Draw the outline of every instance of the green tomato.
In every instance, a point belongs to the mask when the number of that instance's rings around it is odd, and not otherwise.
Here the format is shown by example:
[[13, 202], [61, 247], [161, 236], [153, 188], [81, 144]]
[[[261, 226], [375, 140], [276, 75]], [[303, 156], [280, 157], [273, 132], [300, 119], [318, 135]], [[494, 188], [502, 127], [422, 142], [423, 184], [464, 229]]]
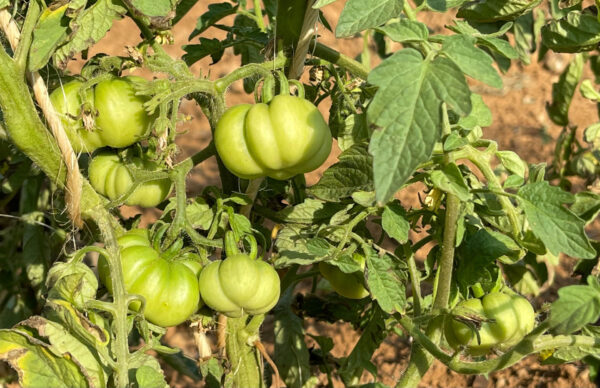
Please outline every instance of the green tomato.
[[86, 93], [86, 101], [82, 101], [78, 93], [81, 86], [82, 82], [74, 80], [53, 91], [50, 96], [51, 101], [60, 118], [68, 138], [74, 151], [78, 153], [83, 152], [91, 152], [105, 145], [104, 141], [101, 137], [99, 131], [89, 130], [85, 129], [81, 116], [81, 107], [84, 102], [89, 102], [93, 107], [94, 99], [94, 94], [90, 88]]
[[[354, 299], [361, 299], [369, 295], [369, 291], [364, 286], [364, 273], [359, 271], [352, 273], [346, 273], [340, 270], [337, 266], [329, 264], [325, 262], [319, 262], [319, 269], [322, 276], [329, 281], [334, 291], [347, 298]], [[364, 270], [365, 262], [364, 257], [358, 254], [354, 254], [353, 258]]]
[[[123, 163], [118, 155], [109, 151], [102, 151], [94, 157], [90, 163], [88, 170], [89, 179], [92, 186], [96, 191], [112, 200], [116, 200], [129, 191], [133, 184], [133, 178], [128, 168]], [[125, 204], [146, 207], [154, 207], [164, 200], [171, 192], [172, 184], [170, 179], [166, 178], [143, 182], [125, 199]], [[133, 163], [138, 168], [150, 171], [155, 171], [158, 169], [155, 163], [148, 161], [143, 161], [138, 158], [133, 158]]]
[[240, 317], [246, 314], [254, 315], [263, 314], [272, 309], [278, 301], [280, 293], [280, 279], [274, 268], [262, 260], [255, 260], [244, 254], [236, 254], [225, 259], [215, 261], [204, 268], [200, 274], [199, 281], [200, 294], [205, 304], [214, 310], [230, 317]]
[[518, 342], [533, 329], [535, 322], [535, 315], [532, 307], [526, 299], [517, 295], [511, 295], [499, 292], [493, 292], [480, 299], [474, 298], [465, 300], [459, 303], [454, 310], [456, 314], [468, 316], [470, 314], [483, 316], [491, 321], [482, 323], [478, 331], [479, 341], [475, 331], [470, 327], [461, 321], [454, 319], [447, 320], [445, 324], [445, 334], [448, 342], [454, 349], [464, 345], [471, 355], [485, 355], [494, 347], [512, 346]]
[[[118, 148], [126, 147], [135, 143], [147, 132], [153, 118], [146, 113], [143, 104], [147, 101], [146, 97], [135, 95], [134, 84], [148, 82], [141, 77], [130, 76], [102, 81], [86, 91], [85, 101], [80, 100], [79, 91], [83, 82], [76, 80], [72, 81], [53, 91], [49, 98], [60, 117], [73, 148], [77, 152], [91, 152], [98, 148], [106, 146]], [[85, 129], [81, 116], [81, 107], [84, 102], [88, 103], [96, 110], [95, 129]]]
[[[149, 239], [143, 240], [143, 232], [138, 229], [133, 229], [118, 239], [121, 250], [121, 262], [126, 292], [143, 296], [146, 301], [144, 315], [147, 320], [157, 325], [165, 327], [178, 325], [190, 317], [202, 304], [199, 296], [198, 281], [198, 273], [201, 267], [200, 263], [190, 257], [176, 258], [164, 257], [151, 247]], [[107, 260], [102, 256], [98, 262], [98, 270], [101, 281], [111, 293], [113, 289]], [[130, 305], [133, 310], [140, 310], [141, 304], [136, 301]]]
[[214, 139], [218, 154], [227, 168], [234, 174], [241, 178], [250, 179], [267, 176], [275, 179], [284, 180], [298, 174], [309, 172], [317, 168], [327, 159], [332, 147], [332, 138], [329, 128], [318, 109], [308, 101], [298, 97], [286, 95], [278, 95], [268, 104], [261, 103], [253, 105], [245, 104], [235, 106], [226, 111], [218, 122], [214, 135]]

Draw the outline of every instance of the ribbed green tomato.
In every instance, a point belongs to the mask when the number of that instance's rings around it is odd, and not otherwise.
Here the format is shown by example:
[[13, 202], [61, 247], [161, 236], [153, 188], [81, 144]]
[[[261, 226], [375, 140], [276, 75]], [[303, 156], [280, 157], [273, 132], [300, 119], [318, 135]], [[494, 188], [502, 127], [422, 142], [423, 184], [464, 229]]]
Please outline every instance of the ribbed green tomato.
[[[147, 131], [153, 118], [148, 115], [144, 109], [143, 104], [147, 101], [146, 97], [135, 95], [134, 84], [148, 82], [142, 78], [134, 76], [125, 77], [102, 81], [86, 92], [86, 101], [81, 101], [78, 93], [82, 83], [76, 79], [53, 91], [50, 97], [52, 103], [61, 119], [73, 148], [77, 152], [91, 152], [98, 148], [106, 146], [117, 148], [126, 147], [138, 141]], [[95, 119], [95, 128], [89, 130], [85, 128], [81, 116], [81, 106], [83, 102], [88, 102], [97, 112]]]
[[245, 314], [256, 315], [265, 313], [272, 309], [278, 301], [280, 293], [280, 279], [274, 268], [262, 260], [255, 260], [244, 254], [235, 254], [223, 260], [217, 260], [205, 267], [200, 274], [199, 281], [200, 294], [205, 304], [214, 310], [230, 317], [240, 317]]
[[[123, 163], [118, 155], [110, 151], [102, 151], [91, 160], [88, 170], [89, 179], [92, 186], [96, 191], [112, 200], [116, 200], [129, 191], [133, 184], [133, 178], [127, 167]], [[164, 178], [141, 183], [125, 201], [125, 204], [146, 207], [154, 207], [164, 200], [171, 192], [172, 184], [170, 179]], [[149, 171], [156, 171], [157, 167], [155, 163], [137, 158], [133, 158], [132, 162], [139, 168]]]
[[[135, 228], [119, 238], [118, 242], [121, 249], [121, 261], [126, 291], [131, 294], [135, 294], [143, 296], [146, 302], [144, 315], [147, 320], [157, 325], [165, 327], [178, 325], [190, 317], [203, 304], [199, 297], [198, 280], [198, 275], [202, 267], [200, 262], [189, 256], [185, 255], [181, 257], [160, 254], [150, 246], [150, 242], [147, 237], [147, 231]], [[98, 262], [99, 278], [112, 294], [112, 282], [107, 260], [101, 256]], [[140, 302], [133, 302], [130, 307], [136, 310], [140, 309]]]
[[[319, 268], [320, 272], [324, 278], [328, 280], [334, 291], [347, 298], [354, 299], [361, 299], [369, 295], [369, 291], [364, 286], [364, 274], [359, 271], [352, 273], [346, 273], [340, 270], [337, 266], [329, 264], [325, 262], [319, 262]], [[364, 270], [365, 262], [364, 257], [358, 254], [354, 254], [353, 258]]]
[[227, 168], [234, 174], [241, 178], [250, 179], [267, 176], [275, 179], [284, 180], [296, 175], [312, 171], [321, 165], [327, 158], [331, 150], [332, 138], [329, 128], [320, 112], [315, 106], [305, 99], [288, 95], [279, 95], [274, 97], [268, 105], [263, 103], [253, 105], [245, 104], [235, 106], [226, 111], [218, 122], [214, 135], [214, 139], [218, 154]]
[[447, 320], [445, 327], [445, 332], [448, 343], [453, 347], [465, 346], [471, 355], [485, 355], [494, 347], [509, 347], [517, 343], [532, 330], [535, 324], [535, 313], [530, 303], [524, 297], [497, 292], [493, 292], [480, 299], [473, 298], [459, 302], [454, 311], [460, 314], [464, 314], [470, 311], [494, 321], [482, 323], [478, 331], [479, 335], [479, 343], [476, 334], [469, 326], [455, 319]]

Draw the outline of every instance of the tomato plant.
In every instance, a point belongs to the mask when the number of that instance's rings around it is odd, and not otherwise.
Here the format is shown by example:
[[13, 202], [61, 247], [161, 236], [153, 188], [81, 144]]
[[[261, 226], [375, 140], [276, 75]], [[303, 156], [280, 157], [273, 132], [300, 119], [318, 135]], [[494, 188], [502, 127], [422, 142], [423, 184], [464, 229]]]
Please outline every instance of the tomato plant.
[[[386, 386], [417, 387], [436, 359], [456, 373], [491, 376], [533, 354], [541, 364], [577, 363], [588, 366], [592, 380], [600, 369], [600, 269], [597, 218], [600, 213], [600, 124], [584, 121], [595, 115], [574, 115], [569, 107], [600, 104], [598, 2], [521, 1], [347, 0], [217, 0], [212, 2], [107, 0], [60, 2], [0, 0], [0, 358], [16, 370], [11, 374], [0, 367], [0, 381], [35, 387], [133, 387], [181, 385], [178, 376], [187, 375], [195, 385], [235, 387]], [[520, 155], [483, 136], [507, 125], [490, 101], [494, 88], [506, 93], [506, 78], [527, 71], [533, 57], [539, 64], [559, 53], [566, 64], [545, 99], [548, 121], [531, 130], [547, 143], [556, 140], [550, 164], [532, 162], [540, 155]], [[384, 373], [373, 357], [384, 342], [411, 348], [405, 369], [396, 377]], [[341, 357], [318, 322], [355, 331], [357, 339]], [[525, 103], [513, 105], [514, 115], [541, 117]], [[141, 38], [125, 46], [125, 35]], [[144, 207], [139, 214], [121, 205]], [[209, 185], [200, 171], [215, 179]], [[104, 50], [107, 41], [119, 50]]]

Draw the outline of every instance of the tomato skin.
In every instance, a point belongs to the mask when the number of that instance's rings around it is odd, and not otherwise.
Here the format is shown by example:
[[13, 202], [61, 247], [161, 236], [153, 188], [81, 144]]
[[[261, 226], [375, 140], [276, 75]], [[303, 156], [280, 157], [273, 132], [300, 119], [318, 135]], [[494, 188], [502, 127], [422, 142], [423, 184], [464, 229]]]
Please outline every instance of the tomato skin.
[[332, 140], [330, 130], [318, 109], [308, 101], [302, 98], [286, 95], [279, 95], [274, 97], [268, 105], [263, 103], [253, 105], [245, 104], [235, 106], [226, 111], [218, 122], [214, 136], [217, 151], [226, 167], [234, 174], [245, 179], [251, 179], [267, 176], [275, 179], [284, 180], [298, 174], [309, 172], [320, 166], [327, 158], [331, 150]]
[[105, 145], [99, 131], [92, 131], [85, 129], [81, 117], [80, 119], [81, 106], [84, 102], [88, 102], [93, 105], [94, 99], [94, 95], [91, 89], [86, 92], [86, 101], [81, 101], [78, 92], [82, 84], [82, 81], [74, 80], [55, 90], [51, 93], [50, 98], [51, 102], [58, 114], [74, 151], [78, 153], [83, 152], [91, 152]]
[[[197, 275], [201, 266], [197, 261], [181, 259], [166, 259], [150, 246], [150, 240], [143, 240], [143, 232], [139, 229], [135, 229], [118, 238], [118, 242], [121, 249], [121, 262], [126, 292], [143, 296], [146, 301], [144, 315], [147, 320], [157, 325], [165, 327], [178, 325], [188, 319], [202, 304], [199, 295]], [[112, 294], [112, 282], [107, 260], [102, 256], [98, 262], [99, 278]], [[135, 302], [130, 305], [132, 309], [137, 310], [141, 307], [141, 302]]]
[[[345, 273], [336, 266], [325, 262], [319, 262], [319, 269], [322, 276], [330, 282], [332, 289], [342, 296], [351, 299], [361, 299], [369, 295], [369, 291], [364, 286], [364, 275], [362, 272], [358, 271], [354, 273]], [[353, 259], [359, 263], [364, 270], [365, 258], [358, 254], [354, 254]]]
[[[112, 200], [116, 200], [129, 191], [133, 183], [133, 178], [127, 167], [123, 163], [118, 155], [110, 151], [102, 151], [95, 156], [90, 163], [88, 170], [88, 174], [91, 185], [96, 191]], [[164, 200], [171, 193], [172, 185], [170, 179], [164, 178], [141, 183], [126, 200], [124, 204], [135, 206], [150, 207], [154, 207]], [[157, 170], [157, 166], [153, 163], [148, 161], [143, 161], [138, 158], [133, 158], [133, 163], [139, 168], [145, 169], [150, 171]]]
[[[143, 104], [147, 101], [146, 97], [135, 95], [134, 84], [146, 82], [142, 77], [129, 76], [102, 81], [86, 92], [86, 101], [81, 101], [78, 93], [83, 82], [76, 80], [72, 81], [53, 91], [50, 97], [52, 103], [61, 119], [73, 148], [77, 152], [91, 152], [98, 148], [109, 146], [115, 148], [127, 147], [138, 141], [148, 130], [153, 118], [145, 112]], [[95, 119], [96, 128], [89, 130], [85, 128], [80, 117], [81, 105], [85, 102], [89, 103], [97, 112]]]
[[207, 306], [229, 317], [240, 317], [246, 314], [254, 315], [263, 314], [272, 309], [278, 301], [280, 293], [280, 279], [274, 268], [262, 260], [254, 260], [244, 254], [236, 254], [225, 259], [215, 261], [203, 268], [199, 278], [199, 288], [202, 299]]
[[477, 335], [469, 326], [455, 319], [447, 319], [445, 325], [445, 332], [448, 343], [454, 348], [465, 346], [471, 355], [485, 355], [494, 347], [510, 347], [517, 343], [532, 330], [535, 324], [535, 314], [532, 306], [526, 299], [520, 296], [507, 294], [499, 292], [493, 292], [480, 299], [474, 298], [465, 300], [459, 303], [455, 309], [462, 313], [470, 311], [494, 321], [488, 322], [482, 322], [478, 331], [480, 341], [478, 342]]

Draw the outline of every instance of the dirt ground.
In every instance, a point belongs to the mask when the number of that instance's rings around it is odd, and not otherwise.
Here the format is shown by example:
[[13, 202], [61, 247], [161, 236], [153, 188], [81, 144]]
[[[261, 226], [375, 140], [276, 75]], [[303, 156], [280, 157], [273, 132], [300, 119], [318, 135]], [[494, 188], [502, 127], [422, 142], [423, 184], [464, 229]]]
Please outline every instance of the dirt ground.
[[[528, 66], [514, 64], [504, 77], [504, 88], [498, 90], [473, 82], [473, 89], [481, 95], [494, 114], [493, 126], [484, 129], [484, 136], [498, 141], [500, 149], [514, 150], [529, 163], [550, 162], [555, 141], [561, 129], [550, 122], [545, 111], [545, 104], [551, 100], [551, 87], [569, 60], [569, 56], [552, 54], [539, 64], [534, 57], [532, 64]], [[541, 366], [536, 357], [530, 357], [511, 368], [486, 376], [463, 376], [450, 371], [437, 362], [426, 375], [421, 385], [427, 387], [576, 387], [596, 386], [589, 382], [587, 369], [579, 364], [556, 366]], [[378, 381], [393, 386], [408, 362], [409, 345], [406, 340], [390, 336], [377, 351], [373, 360], [379, 371]], [[192, 119], [180, 125], [180, 130], [188, 132], [179, 138], [182, 158], [204, 147], [210, 141], [210, 131], [206, 118], [192, 101], [184, 101], [181, 111]], [[106, 38], [90, 51], [90, 56], [100, 51], [115, 55], [126, 55], [125, 45], [134, 45], [140, 40], [137, 28], [129, 21], [117, 22]], [[349, 354], [359, 337], [347, 326], [338, 324], [332, 325], [307, 320], [306, 333], [332, 336], [335, 342], [334, 355], [339, 357]], [[200, 0], [191, 11], [174, 29], [175, 45], [166, 48], [171, 55], [179, 56], [184, 53], [179, 47], [187, 42], [187, 38], [196, 24], [196, 19], [207, 10], [208, 5], [219, 1]], [[209, 57], [195, 64], [192, 69], [195, 74], [209, 74], [212, 80], [239, 67], [239, 58], [234, 56], [232, 50], [227, 50], [221, 61], [213, 66]], [[189, 182], [189, 193], [199, 193], [204, 186], [218, 184], [217, 167], [212, 158], [195, 168]], [[576, 125], [583, 129], [598, 120], [595, 106], [577, 94], [571, 108], [571, 116]], [[321, 41], [352, 57], [356, 56], [362, 49], [362, 41], [355, 39], [335, 40], [332, 33], [321, 27], [319, 31]], [[182, 347], [191, 357], [196, 355], [190, 330], [184, 326], [169, 331], [167, 337], [170, 344]], [[451, 22], [453, 15], [421, 14], [421, 19], [437, 33], [446, 33], [443, 26]], [[227, 96], [227, 105], [253, 100], [251, 96], [245, 95], [240, 82], [233, 85]], [[345, 1], [339, 1], [324, 8], [324, 13], [333, 28]], [[169, 384], [178, 387], [196, 386], [191, 380], [168, 369]], [[309, 185], [315, 183], [321, 172], [334, 162], [339, 151], [334, 150], [326, 165], [307, 177]], [[560, 284], [576, 282], [569, 278], [570, 263], [566, 261], [557, 273]], [[222, 37], [221, 33], [210, 30], [201, 36], [209, 37]], [[75, 61], [69, 66], [72, 71], [77, 72], [82, 63]], [[267, 325], [264, 335], [267, 343], [272, 336]], [[126, 215], [137, 213], [136, 209], [131, 208], [123, 210]], [[327, 118], [328, 108], [324, 103], [320, 108]], [[145, 215], [146, 221], [156, 217], [155, 212]], [[365, 375], [364, 382], [372, 381], [372, 377]], [[373, 67], [379, 59], [373, 54]], [[547, 297], [556, 293], [551, 291], [542, 296]]]

